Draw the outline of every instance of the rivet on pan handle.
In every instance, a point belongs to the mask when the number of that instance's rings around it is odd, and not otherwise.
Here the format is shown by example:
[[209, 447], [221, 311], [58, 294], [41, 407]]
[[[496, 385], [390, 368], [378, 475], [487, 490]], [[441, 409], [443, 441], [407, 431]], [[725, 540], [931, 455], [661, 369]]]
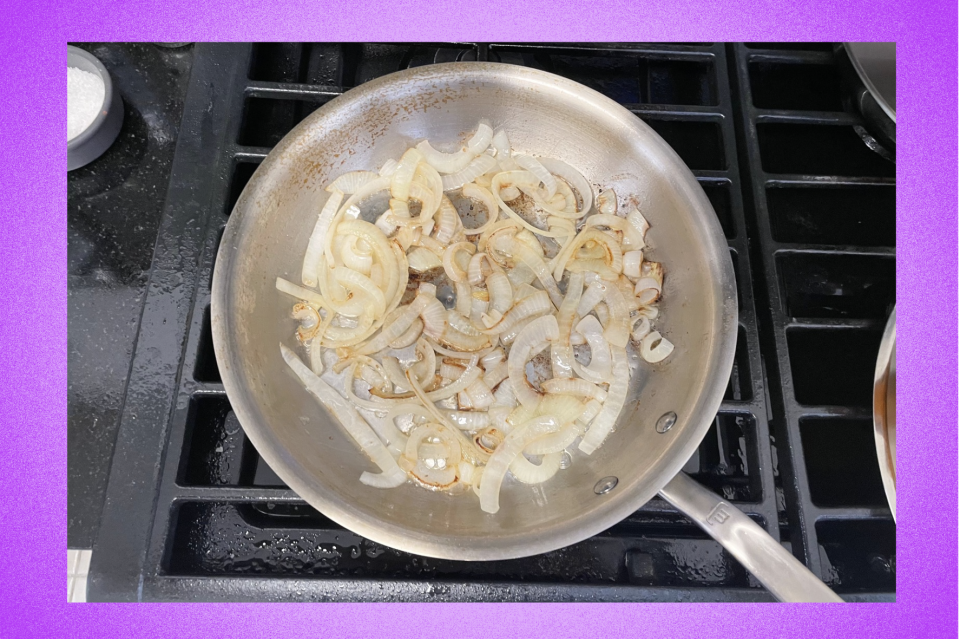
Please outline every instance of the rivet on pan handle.
[[679, 473], [659, 492], [662, 497], [693, 520], [728, 551], [769, 590], [781, 601], [794, 602], [843, 602], [837, 595], [779, 543], [735, 506], [717, 496], [683, 473]]

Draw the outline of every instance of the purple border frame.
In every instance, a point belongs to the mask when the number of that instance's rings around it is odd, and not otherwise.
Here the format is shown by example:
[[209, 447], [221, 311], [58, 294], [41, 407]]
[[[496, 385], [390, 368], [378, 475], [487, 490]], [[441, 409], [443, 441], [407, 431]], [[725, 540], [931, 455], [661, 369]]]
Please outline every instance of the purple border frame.
[[[581, 7], [540, 0], [523, 1], [525, 11], [493, 23], [488, 16], [508, 15], [491, 3], [397, 3], [374, 10], [359, 3], [335, 2], [326, 5], [183, 1], [138, 3], [109, 0], [25, 3], [9, 2], [4, 30], [8, 96], [0, 113], [4, 146], [2, 181], [14, 201], [1, 216], [6, 231], [0, 237], [5, 308], [2, 361], [9, 380], [1, 401], [4, 430], [12, 462], [0, 477], [4, 591], [4, 636], [34, 636], [47, 628], [78, 635], [227, 636], [330, 632], [346, 636], [418, 637], [448, 633], [493, 637], [615, 636], [654, 633], [659, 637], [799, 636], [956, 636], [957, 622], [957, 429], [957, 79], [957, 8], [954, 2], [848, 0], [844, 2], [738, 0], [706, 6], [687, 0], [632, 5], [618, 0], [595, 0]], [[50, 301], [66, 299], [66, 217], [51, 225], [51, 211], [66, 211], [65, 151], [49, 122], [65, 119], [65, 99], [50, 100], [48, 88], [64, 81], [53, 58], [66, 40], [395, 40], [398, 33], [433, 40], [896, 40], [899, 48], [900, 136], [897, 189], [900, 423], [899, 464], [901, 468], [897, 604], [761, 607], [757, 604], [631, 604], [543, 605], [477, 610], [475, 604], [408, 604], [404, 611], [381, 604], [288, 605], [281, 609], [264, 604], [153, 605], [132, 607], [107, 604], [72, 606], [63, 611], [63, 550], [66, 532], [66, 401], [51, 403], [49, 397], [62, 397], [66, 384], [66, 338], [39, 340], [33, 331], [20, 341], [20, 327], [48, 321]], [[25, 490], [45, 507], [17, 509]], [[66, 317], [58, 316], [49, 335], [66, 335]], [[63, 31], [64, 41], [46, 35]]]

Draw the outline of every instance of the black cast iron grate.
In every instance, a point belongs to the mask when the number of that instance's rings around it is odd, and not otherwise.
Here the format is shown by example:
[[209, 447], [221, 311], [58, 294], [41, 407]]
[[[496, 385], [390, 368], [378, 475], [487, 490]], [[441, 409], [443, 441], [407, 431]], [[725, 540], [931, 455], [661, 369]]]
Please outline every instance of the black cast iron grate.
[[893, 593], [896, 585], [895, 528], [884, 496], [872, 434], [872, 382], [881, 333], [895, 301], [895, 165], [868, 148], [860, 119], [842, 110], [840, 85], [831, 46], [816, 50], [776, 50], [757, 45], [729, 45], [733, 84], [740, 97], [736, 102], [741, 171], [747, 177], [748, 227], [755, 261], [765, 278], [754, 282], [761, 314], [761, 343], [770, 377], [781, 381], [769, 385], [775, 418], [772, 424], [788, 516], [789, 539], [811, 569], [837, 590], [872, 590]]
[[[770, 411], [752, 283], [762, 289], [763, 277], [754, 278], [747, 219], [737, 141], [728, 49], [724, 45], [322, 44], [265, 44], [252, 45], [199, 45], [141, 336], [111, 478], [110, 494], [92, 568], [91, 598], [113, 599], [612, 600], [761, 600], [770, 598], [733, 558], [663, 500], [654, 499], [622, 523], [580, 544], [535, 557], [485, 564], [428, 559], [394, 551], [349, 533], [305, 504], [270, 471], [244, 436], [223, 389], [213, 353], [209, 323], [210, 280], [218, 241], [237, 196], [272, 146], [313, 110], [351, 87], [401, 68], [455, 60], [494, 60], [543, 69], [575, 79], [615, 99], [659, 132], [691, 167], [715, 207], [728, 240], [739, 286], [741, 323], [734, 371], [716, 423], [685, 470], [745, 511], [772, 534], [790, 540], [805, 552], [818, 537], [825, 553], [843, 557], [834, 584], [850, 598], [883, 598], [883, 583], [861, 575], [859, 559], [867, 551], [850, 541], [862, 528], [876, 539], [877, 552], [887, 552], [883, 517], [858, 517], [852, 527], [824, 519], [813, 533], [792, 534], [792, 527], [813, 522], [794, 497], [802, 492], [796, 474], [776, 467], [770, 444]], [[804, 429], [806, 446], [821, 446], [830, 433], [816, 423]], [[822, 302], [815, 291], [797, 293], [796, 306], [816, 306]], [[798, 439], [787, 437], [790, 459], [804, 460]], [[831, 266], [801, 261], [795, 274]], [[863, 266], [864, 275], [886, 284], [885, 274]], [[784, 215], [786, 233], [797, 216]], [[821, 78], [819, 67], [800, 77]], [[789, 199], [783, 210], [801, 206]]]

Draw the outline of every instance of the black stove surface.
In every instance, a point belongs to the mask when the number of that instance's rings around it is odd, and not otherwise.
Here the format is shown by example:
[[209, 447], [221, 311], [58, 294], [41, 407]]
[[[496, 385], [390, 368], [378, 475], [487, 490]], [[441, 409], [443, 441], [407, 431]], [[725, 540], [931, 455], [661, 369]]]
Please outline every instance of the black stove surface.
[[92, 548], [97, 532], [122, 405], [171, 169], [193, 55], [193, 48], [169, 49], [147, 44], [75, 44], [101, 59], [121, 93], [125, 110], [123, 127], [115, 143], [95, 162], [68, 173], [68, 544], [72, 548]]
[[312, 509], [277, 479], [245, 438], [220, 382], [209, 327], [210, 280], [219, 237], [240, 191], [272, 146], [313, 110], [351, 87], [401, 68], [454, 60], [494, 60], [544, 69], [584, 83], [621, 103], [656, 130], [690, 166], [713, 203], [727, 238], [738, 279], [741, 322], [735, 368], [716, 422], [685, 470], [735, 504], [774, 535], [848, 600], [895, 599], [895, 531], [883, 495], [869, 429], [869, 404], [864, 405], [864, 376], [871, 381], [878, 332], [893, 298], [894, 166], [868, 149], [858, 135], [859, 120], [843, 112], [830, 45], [779, 48], [766, 45], [279, 44], [198, 45], [130, 377], [90, 580], [89, 599], [446, 600], [769, 600], [769, 594], [717, 544], [661, 499], [654, 499], [620, 524], [584, 542], [537, 557], [486, 563], [433, 560], [395, 551], [353, 535]]

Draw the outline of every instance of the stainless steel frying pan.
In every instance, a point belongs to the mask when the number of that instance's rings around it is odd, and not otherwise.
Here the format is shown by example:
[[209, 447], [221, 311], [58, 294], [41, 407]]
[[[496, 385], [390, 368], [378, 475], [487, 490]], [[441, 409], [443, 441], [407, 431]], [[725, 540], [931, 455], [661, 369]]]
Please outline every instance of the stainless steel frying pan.
[[[220, 245], [213, 282], [212, 324], [216, 354], [229, 399], [247, 435], [278, 476], [311, 505], [345, 527], [377, 542], [420, 555], [463, 560], [493, 560], [533, 555], [576, 543], [604, 530], [631, 514], [658, 493], [707, 530], [780, 598], [791, 600], [839, 600], [835, 595], [775, 541], [737, 509], [679, 472], [712, 424], [731, 372], [737, 332], [737, 304], [734, 274], [724, 236], [704, 192], [675, 152], [643, 122], [609, 99], [577, 83], [544, 72], [494, 63], [438, 64], [393, 74], [360, 86], [322, 107], [289, 133], [256, 171], [237, 203]], [[538, 487], [505, 481], [497, 515], [483, 513], [472, 496], [451, 497], [408, 485], [385, 491], [360, 484], [359, 474], [373, 467], [330, 415], [305, 391], [280, 358], [278, 342], [292, 344], [293, 322], [289, 317], [290, 302], [273, 289], [276, 276], [297, 280], [305, 247], [330, 180], [344, 171], [375, 168], [420, 139], [455, 143], [484, 117], [508, 130], [513, 147], [523, 152], [559, 158], [578, 168], [595, 185], [614, 186], [622, 195], [632, 195], [652, 225], [650, 258], [664, 263], [667, 272], [660, 327], [677, 348], [664, 365], [631, 362], [636, 371], [627, 405], [606, 444], [591, 456], [575, 454], [571, 467]]]

